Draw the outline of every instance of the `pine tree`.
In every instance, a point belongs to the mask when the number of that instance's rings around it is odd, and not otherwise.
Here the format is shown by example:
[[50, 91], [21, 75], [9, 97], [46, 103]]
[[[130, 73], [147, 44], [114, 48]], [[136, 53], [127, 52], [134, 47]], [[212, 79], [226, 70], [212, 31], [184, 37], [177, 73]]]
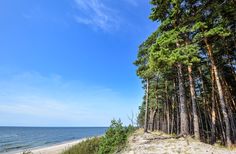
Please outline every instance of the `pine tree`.
[[135, 63], [138, 68], [136, 73], [143, 81], [146, 92], [144, 99], [145, 100], [140, 109], [139, 120], [146, 119], [144, 123], [145, 131], [149, 128], [151, 131], [157, 129], [169, 133], [173, 133], [183, 135], [194, 135], [196, 139], [200, 139], [205, 142], [214, 144], [216, 140], [221, 140], [222, 144], [229, 146], [233, 143], [236, 143], [236, 48], [236, 18], [235, 1], [231, 0], [209, 1], [211, 0], [191, 0], [187, 1], [181, 0], [151, 0], [152, 6], [150, 20], [161, 23], [157, 29], [139, 48], [137, 60]]

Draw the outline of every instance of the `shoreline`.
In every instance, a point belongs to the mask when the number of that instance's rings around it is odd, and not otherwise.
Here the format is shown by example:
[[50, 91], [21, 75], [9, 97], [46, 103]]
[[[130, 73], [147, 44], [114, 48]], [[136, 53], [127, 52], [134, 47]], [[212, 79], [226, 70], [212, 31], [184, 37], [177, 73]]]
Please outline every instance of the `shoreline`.
[[41, 147], [37, 147], [30, 149], [29, 149], [22, 151], [23, 150], [15, 152], [15, 154], [23, 154], [23, 152], [30, 152], [34, 154], [60, 154], [64, 151], [79, 143], [88, 139], [90, 139], [96, 137], [101, 137], [101, 135], [98, 136], [88, 137], [87, 137], [75, 140], [62, 142], [63, 143], [59, 143], [52, 145], [48, 145], [48, 146], [46, 145]]

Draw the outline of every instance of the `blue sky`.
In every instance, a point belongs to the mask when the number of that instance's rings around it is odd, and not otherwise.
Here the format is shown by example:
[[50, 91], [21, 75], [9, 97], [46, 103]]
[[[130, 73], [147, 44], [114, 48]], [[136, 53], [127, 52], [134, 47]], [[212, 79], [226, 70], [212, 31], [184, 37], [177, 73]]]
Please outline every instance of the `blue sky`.
[[62, 0], [58, 1], [40, 0], [35, 1], [31, 0], [0, 0], [0, 118], [0, 126], [108, 126], [112, 118], [121, 118], [124, 124], [130, 123], [128, 118], [132, 112], [136, 113], [141, 102], [143, 93], [140, 82], [135, 73], [135, 66], [132, 64], [135, 59], [139, 44], [147, 38], [156, 28], [157, 24], [151, 22], [148, 18], [150, 11], [150, 4], [145, 0], [120, 0], [116, 1], [108, 0]]

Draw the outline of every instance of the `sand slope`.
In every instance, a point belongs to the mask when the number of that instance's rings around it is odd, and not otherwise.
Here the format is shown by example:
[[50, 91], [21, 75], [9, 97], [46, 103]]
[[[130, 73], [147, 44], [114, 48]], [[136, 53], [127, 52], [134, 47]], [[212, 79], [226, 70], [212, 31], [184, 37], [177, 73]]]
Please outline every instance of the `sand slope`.
[[[236, 150], [229, 150], [225, 148], [221, 147], [214, 146], [200, 142], [190, 138], [187, 139], [183, 138], [176, 139], [172, 138], [170, 139], [166, 139], [164, 138], [169, 136], [168, 135], [163, 133], [158, 132], [150, 133], [143, 133], [143, 130], [137, 130], [129, 139], [128, 147], [123, 151], [120, 153], [125, 154], [236, 154]], [[159, 139], [154, 139], [154, 138], [158, 138]]]

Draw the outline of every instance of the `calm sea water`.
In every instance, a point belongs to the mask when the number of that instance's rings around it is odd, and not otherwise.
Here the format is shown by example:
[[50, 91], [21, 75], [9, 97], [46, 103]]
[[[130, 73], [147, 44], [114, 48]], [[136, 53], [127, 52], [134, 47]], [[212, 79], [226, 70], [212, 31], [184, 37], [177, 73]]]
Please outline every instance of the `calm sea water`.
[[88, 137], [96, 136], [104, 134], [107, 129], [106, 127], [70, 127], [72, 128], [64, 127], [0, 127], [0, 153], [13, 153], [17, 151], [21, 151], [30, 149], [38, 147], [46, 146], [60, 143], [64, 142], [83, 138]]

